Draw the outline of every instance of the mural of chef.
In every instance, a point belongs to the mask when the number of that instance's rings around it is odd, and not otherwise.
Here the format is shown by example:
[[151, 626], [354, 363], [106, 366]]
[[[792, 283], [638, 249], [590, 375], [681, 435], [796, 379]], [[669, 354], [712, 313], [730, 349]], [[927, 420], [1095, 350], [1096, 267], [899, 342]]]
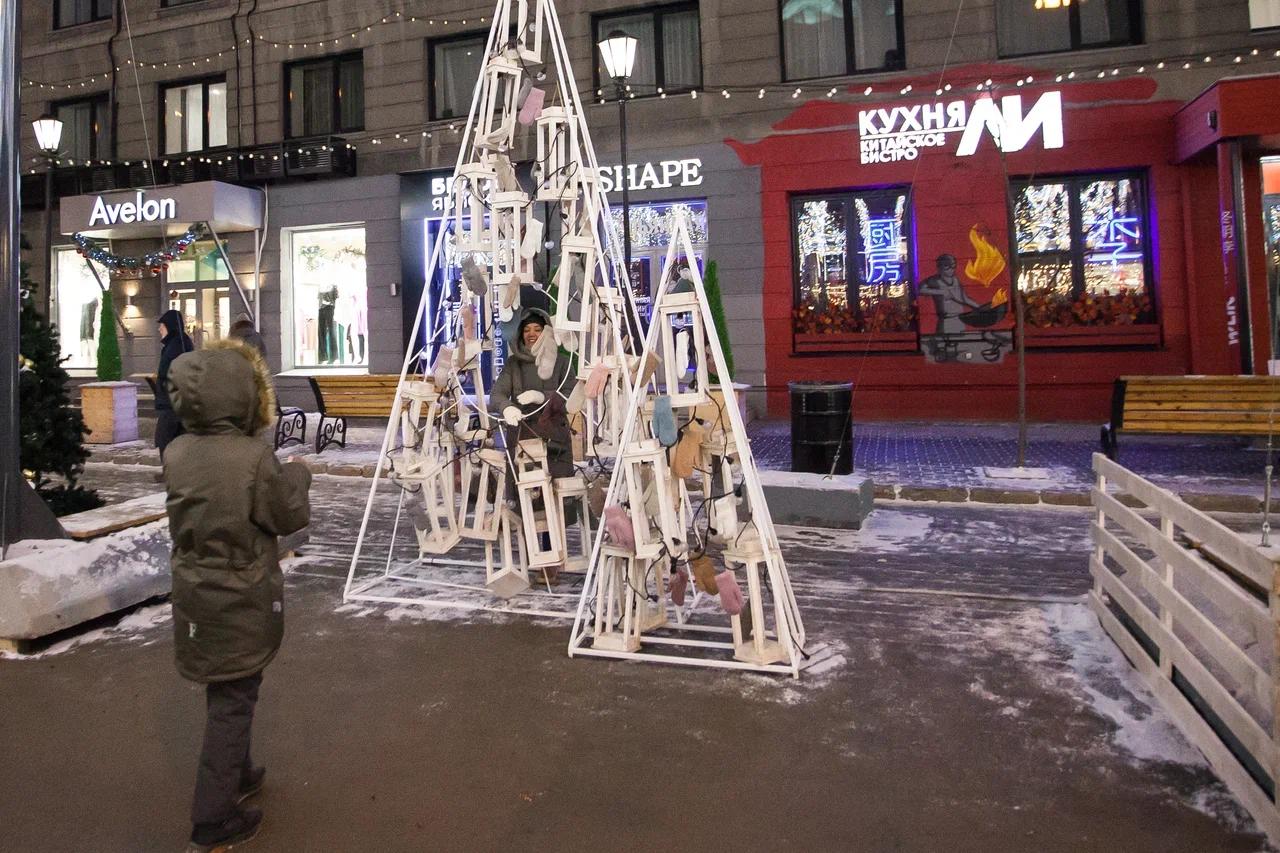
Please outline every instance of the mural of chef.
[[958, 334], [966, 331], [966, 323], [959, 317], [972, 309], [979, 308], [983, 305], [967, 295], [957, 273], [957, 261], [954, 255], [942, 254], [936, 260], [937, 273], [921, 282], [918, 291], [921, 296], [931, 296], [934, 302], [937, 319], [936, 334]]

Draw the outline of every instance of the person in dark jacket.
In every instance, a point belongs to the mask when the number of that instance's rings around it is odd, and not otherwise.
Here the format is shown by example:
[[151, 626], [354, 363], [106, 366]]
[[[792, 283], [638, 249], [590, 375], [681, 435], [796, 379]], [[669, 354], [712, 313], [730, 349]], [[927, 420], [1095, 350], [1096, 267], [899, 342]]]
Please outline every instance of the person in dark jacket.
[[549, 469], [553, 477], [570, 476], [574, 473], [571, 438], [565, 403], [575, 384], [570, 358], [559, 350], [555, 343], [549, 315], [539, 308], [526, 308], [521, 317], [515, 338], [509, 346], [507, 358], [490, 394], [489, 411], [501, 416], [508, 428], [505, 432], [509, 448], [516, 441], [536, 436], [546, 441]]
[[194, 350], [194, 345], [184, 329], [182, 317], [179, 311], [171, 309], [159, 318], [158, 329], [161, 340], [161, 348], [155, 392], [155, 408], [157, 415], [155, 442], [163, 460], [165, 449], [172, 440], [182, 433], [182, 423], [173, 410], [166, 382], [172, 364], [179, 357]]
[[295, 532], [308, 525], [310, 472], [298, 461], [281, 465], [270, 446], [253, 436], [273, 420], [274, 400], [269, 373], [257, 351], [237, 341], [223, 340], [175, 361], [168, 373], [166, 391], [187, 432], [172, 441], [164, 462], [168, 517], [172, 543], [172, 600], [177, 670], [186, 679], [206, 684], [207, 721], [194, 792], [192, 846], [203, 851], [249, 839], [256, 833], [262, 814], [257, 809], [240, 809], [239, 803], [262, 787], [265, 770], [254, 766], [250, 754], [250, 731], [263, 670], [276, 654], [283, 636], [283, 578], [279, 563], [277, 537]]
[[245, 312], [237, 315], [234, 323], [230, 326], [229, 333], [230, 337], [241, 340], [256, 349], [265, 361], [267, 354], [265, 340], [255, 327], [252, 318]]

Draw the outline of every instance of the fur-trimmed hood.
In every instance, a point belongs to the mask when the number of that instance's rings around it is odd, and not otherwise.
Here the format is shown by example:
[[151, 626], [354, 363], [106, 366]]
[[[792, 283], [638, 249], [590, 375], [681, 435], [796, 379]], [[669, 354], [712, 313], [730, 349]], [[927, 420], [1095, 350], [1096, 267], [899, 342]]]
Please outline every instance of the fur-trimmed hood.
[[253, 436], [271, 423], [275, 415], [275, 397], [269, 369], [257, 350], [235, 339], [222, 339], [174, 361], [169, 370], [167, 384], [172, 405], [187, 431], [195, 434], [240, 433]]

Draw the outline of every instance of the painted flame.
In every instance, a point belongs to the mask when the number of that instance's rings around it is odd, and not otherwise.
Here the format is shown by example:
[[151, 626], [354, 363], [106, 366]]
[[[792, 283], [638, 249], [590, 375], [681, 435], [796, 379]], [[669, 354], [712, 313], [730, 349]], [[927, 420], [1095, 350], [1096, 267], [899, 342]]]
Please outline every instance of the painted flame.
[[977, 226], [973, 226], [969, 233], [969, 239], [977, 254], [975, 259], [966, 263], [965, 272], [967, 276], [985, 287], [989, 287], [992, 281], [1003, 272], [1007, 265], [1005, 259], [998, 249], [985, 239], [979, 231]]
[[1007, 288], [1001, 288], [996, 293], [990, 303], [992, 307], [997, 307], [1008, 302], [1008, 292]]

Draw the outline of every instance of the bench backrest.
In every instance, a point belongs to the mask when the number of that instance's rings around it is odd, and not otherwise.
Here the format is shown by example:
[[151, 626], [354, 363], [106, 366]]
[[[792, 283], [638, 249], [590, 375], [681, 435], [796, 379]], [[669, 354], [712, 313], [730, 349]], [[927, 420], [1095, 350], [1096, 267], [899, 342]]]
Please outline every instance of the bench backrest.
[[1137, 432], [1250, 434], [1266, 435], [1274, 429], [1280, 432], [1280, 377], [1264, 376], [1130, 376], [1117, 380], [1115, 403], [1120, 403], [1119, 411], [1113, 411], [1113, 423], [1120, 428]]
[[[320, 412], [329, 416], [389, 418], [397, 387], [400, 379], [399, 375], [356, 375], [326, 376], [309, 376]], [[410, 375], [409, 380], [421, 378]]]

